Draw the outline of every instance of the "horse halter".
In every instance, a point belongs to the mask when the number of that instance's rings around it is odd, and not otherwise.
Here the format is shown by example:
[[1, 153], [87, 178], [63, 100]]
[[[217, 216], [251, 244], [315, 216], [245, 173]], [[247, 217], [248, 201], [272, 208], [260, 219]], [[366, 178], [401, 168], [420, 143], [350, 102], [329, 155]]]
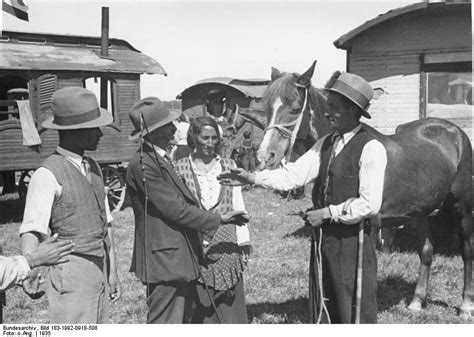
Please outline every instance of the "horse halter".
[[[304, 88], [304, 102], [301, 111], [298, 116], [294, 121], [287, 123], [276, 124], [272, 124], [265, 128], [265, 133], [271, 129], [275, 129], [285, 138], [290, 140], [290, 145], [289, 150], [286, 156], [286, 159], [289, 160], [299, 130], [304, 112], [307, 106], [308, 102], [308, 89], [306, 86], [296, 83], [296, 87]], [[291, 131], [290, 127], [294, 126]]]

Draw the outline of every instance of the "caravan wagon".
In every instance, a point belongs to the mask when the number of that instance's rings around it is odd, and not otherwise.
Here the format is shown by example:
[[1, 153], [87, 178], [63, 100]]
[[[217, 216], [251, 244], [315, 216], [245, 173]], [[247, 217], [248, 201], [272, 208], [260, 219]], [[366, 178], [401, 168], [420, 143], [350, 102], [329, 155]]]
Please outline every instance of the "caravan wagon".
[[101, 165], [112, 211], [120, 208], [125, 198], [125, 185], [122, 173], [125, 165], [136, 150], [137, 145], [127, 139], [133, 128], [128, 116], [128, 111], [133, 104], [140, 99], [140, 74], [167, 74], [161, 65], [154, 59], [141, 53], [126, 41], [118, 39], [107, 39], [108, 51], [105, 55], [101, 48], [101, 38], [97, 37], [45, 34], [3, 31], [0, 42], [0, 170], [5, 180], [15, 174], [19, 177], [19, 194], [22, 199], [25, 195], [29, 179], [34, 169], [38, 167], [42, 160], [54, 151], [58, 143], [58, 133], [54, 130], [48, 130], [41, 127], [42, 122], [51, 115], [50, 106], [51, 97], [55, 90], [68, 86], [79, 86], [84, 87], [96, 93], [101, 106], [113, 114], [114, 121], [112, 127], [103, 128], [104, 134], [97, 150], [90, 155]]

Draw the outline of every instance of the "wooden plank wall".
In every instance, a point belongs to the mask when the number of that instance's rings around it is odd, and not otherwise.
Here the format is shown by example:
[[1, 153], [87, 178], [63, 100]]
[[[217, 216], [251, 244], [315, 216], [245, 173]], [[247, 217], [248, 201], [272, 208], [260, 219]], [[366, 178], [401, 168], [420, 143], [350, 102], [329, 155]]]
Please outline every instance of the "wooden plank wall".
[[90, 155], [100, 163], [117, 163], [128, 162], [136, 151], [138, 145], [127, 138], [134, 128], [128, 116], [129, 111], [133, 104], [140, 99], [140, 84], [138, 75], [125, 75], [116, 78], [116, 90], [118, 99], [116, 103], [116, 109], [114, 118], [114, 122], [118, 125], [121, 131], [119, 132], [112, 128], [108, 127], [103, 128], [104, 136], [102, 137], [97, 150]]
[[374, 100], [369, 110], [372, 118], [368, 119], [363, 118], [363, 121], [385, 134], [392, 134], [398, 125], [414, 120], [419, 119], [419, 93], [420, 89], [419, 58], [418, 54], [364, 54], [361, 53], [350, 56], [350, 72], [360, 75], [370, 82], [373, 88], [381, 87], [386, 92], [378, 100]]
[[[128, 117], [128, 113], [131, 106], [139, 99], [140, 92], [139, 75], [133, 74], [115, 75], [117, 95], [116, 113], [113, 119], [121, 129], [121, 133], [110, 127], [103, 128], [104, 135], [101, 139], [98, 150], [89, 154], [101, 164], [112, 163], [117, 164], [129, 161], [135, 152], [138, 145], [128, 140], [128, 136], [132, 132], [133, 127]], [[37, 168], [41, 161], [55, 150], [58, 143], [58, 133], [54, 130], [44, 130], [40, 131], [40, 135], [42, 143], [40, 153], [36, 152], [35, 150], [22, 145], [22, 133], [20, 128], [0, 131], [0, 171], [15, 170], [25, 170]], [[63, 73], [65, 74], [58, 74], [58, 88], [70, 86], [82, 86], [82, 79], [75, 74]]]

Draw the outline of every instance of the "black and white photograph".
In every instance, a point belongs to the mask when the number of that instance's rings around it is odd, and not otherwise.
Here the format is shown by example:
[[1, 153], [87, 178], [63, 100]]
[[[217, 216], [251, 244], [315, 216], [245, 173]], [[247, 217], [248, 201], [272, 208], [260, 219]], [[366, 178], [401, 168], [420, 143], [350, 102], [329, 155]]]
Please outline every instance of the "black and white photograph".
[[[0, 315], [3, 336], [39, 336], [181, 333], [278, 334], [309, 332], [312, 324], [323, 324], [321, 332], [408, 334], [434, 332], [453, 333], [474, 323], [474, 287], [472, 266], [474, 253], [473, 208], [472, 4], [470, 0], [373, 1], [271, 0], [134, 0], [2, 0], [0, 51]], [[198, 330], [171, 328], [154, 330], [151, 324], [195, 324]], [[304, 330], [277, 330], [275, 324], [295, 325]], [[396, 329], [370, 330], [374, 325], [391, 325]], [[347, 330], [349, 323], [366, 329]]]

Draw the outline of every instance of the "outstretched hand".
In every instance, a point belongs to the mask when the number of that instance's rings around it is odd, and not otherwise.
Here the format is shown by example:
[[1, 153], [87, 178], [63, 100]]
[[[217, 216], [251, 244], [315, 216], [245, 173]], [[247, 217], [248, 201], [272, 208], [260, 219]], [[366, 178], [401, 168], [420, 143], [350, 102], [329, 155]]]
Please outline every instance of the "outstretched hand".
[[255, 184], [255, 173], [248, 172], [241, 168], [232, 168], [228, 171], [225, 171], [218, 175], [217, 178], [222, 185], [239, 186], [247, 184]]
[[243, 211], [232, 211], [221, 215], [221, 222], [225, 224], [231, 223], [234, 224], [241, 226], [248, 222], [250, 220], [250, 216], [247, 212]]

